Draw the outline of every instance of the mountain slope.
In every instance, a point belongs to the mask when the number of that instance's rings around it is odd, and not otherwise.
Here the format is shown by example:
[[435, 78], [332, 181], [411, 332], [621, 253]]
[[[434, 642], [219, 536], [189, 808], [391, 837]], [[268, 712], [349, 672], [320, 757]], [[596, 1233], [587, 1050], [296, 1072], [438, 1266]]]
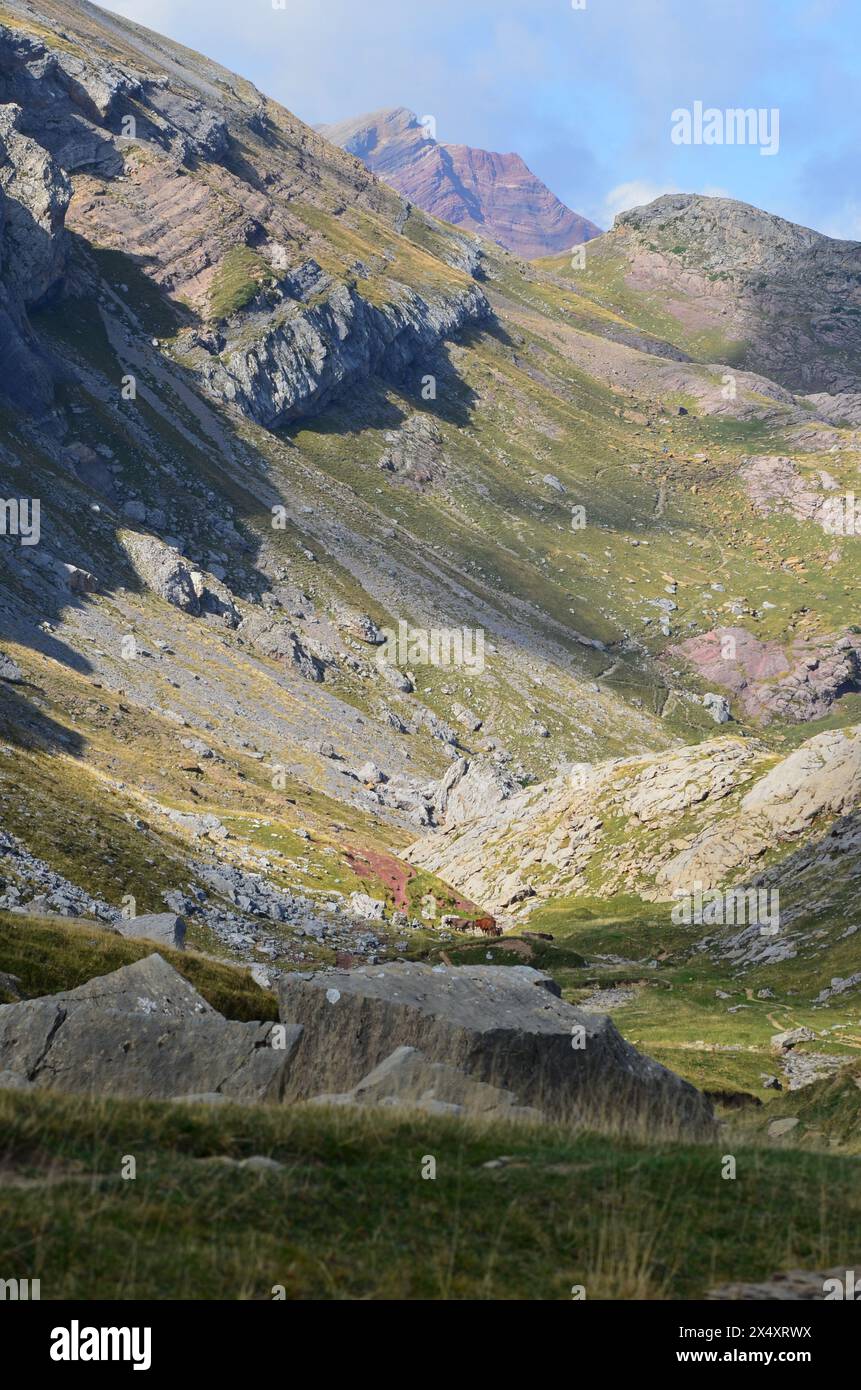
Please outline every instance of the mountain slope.
[[[861, 243], [836, 240], [732, 199], [673, 193], [617, 216], [612, 230], [590, 245], [584, 269], [573, 273], [584, 292], [640, 321], [651, 321], [662, 335], [700, 360], [717, 360], [768, 376], [798, 394], [859, 392], [861, 281]], [[847, 413], [825, 400], [829, 418], [842, 419]], [[561, 260], [554, 266], [561, 274], [572, 273]]]
[[[42, 501], [38, 544], [10, 532], [0, 548], [3, 888], [0, 906], [116, 918], [126, 897], [148, 912], [171, 904], [189, 916], [193, 943], [275, 971], [347, 955], [353, 960], [437, 949], [442, 914], [469, 919], [504, 903], [496, 880], [536, 850], [573, 765], [589, 764], [586, 786], [602, 787], [616, 760], [644, 760], [658, 782], [711, 752], [716, 721], [761, 766], [860, 719], [857, 536], [825, 532], [815, 501], [855, 485], [859, 435], [837, 412], [845, 396], [807, 398], [758, 369], [739, 369], [718, 339], [689, 340], [672, 314], [613, 278], [626, 230], [589, 244], [583, 273], [564, 259], [533, 265], [432, 218], [240, 77], [88, 4], [4, 0], [0, 36], [0, 263], [8, 336], [0, 406], [0, 480], [5, 498]], [[851, 799], [797, 829], [794, 864], [834, 919], [805, 989], [812, 1000], [827, 986], [852, 899], [828, 877], [830, 826], [847, 867], [857, 862]], [[574, 896], [629, 888], [644, 911], [655, 892], [653, 867], [670, 854], [660, 825], [640, 828], [630, 883], [542, 871], [542, 911]], [[530, 812], [479, 878], [442, 852], [452, 827], [482, 820], [525, 794]], [[384, 636], [400, 628], [482, 636], [483, 660], [432, 664], [417, 645], [393, 658]], [[564, 850], [591, 852], [595, 872], [626, 826], [590, 840], [593, 809], [562, 805]], [[684, 252], [693, 275], [713, 275], [713, 223], [698, 216]], [[787, 294], [801, 233], [781, 232], [766, 260]], [[834, 267], [825, 246], [798, 292], [800, 305], [829, 297]], [[710, 834], [739, 828], [734, 802], [709, 800]], [[851, 334], [843, 345], [842, 393], [857, 360]], [[588, 821], [580, 848], [567, 837], [581, 811]], [[631, 221], [662, 221], [667, 209], [654, 204]], [[716, 859], [724, 880], [751, 867]], [[753, 216], [731, 204], [720, 225]], [[675, 839], [699, 834], [682, 813]]]
[[316, 127], [330, 141], [354, 155], [402, 195], [436, 217], [497, 242], [515, 254], [528, 259], [562, 252], [599, 234], [599, 228], [561, 203], [516, 154], [499, 154], [459, 144], [441, 143], [431, 136], [413, 113], [404, 108], [390, 108], [336, 123]]

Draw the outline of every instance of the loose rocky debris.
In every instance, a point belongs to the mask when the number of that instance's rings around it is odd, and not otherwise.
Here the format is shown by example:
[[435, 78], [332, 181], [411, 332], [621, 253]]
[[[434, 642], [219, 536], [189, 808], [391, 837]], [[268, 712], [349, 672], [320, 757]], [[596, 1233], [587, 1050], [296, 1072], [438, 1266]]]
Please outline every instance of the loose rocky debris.
[[0, 830], [0, 868], [2, 872], [0, 902], [0, 910], [15, 911], [25, 910], [35, 915], [54, 913], [65, 916], [89, 916], [110, 924], [121, 915], [120, 909], [79, 889], [54, 870], [44, 861], [33, 855], [10, 833]]
[[852, 1058], [844, 1055], [816, 1052], [803, 1052], [794, 1050], [787, 1053], [782, 1060], [782, 1067], [790, 1091], [796, 1091], [841, 1070], [852, 1063]]
[[739, 1282], [720, 1285], [705, 1294], [707, 1300], [772, 1301], [814, 1301], [838, 1298], [837, 1289], [853, 1289], [847, 1296], [855, 1300], [854, 1281], [851, 1270], [836, 1268], [817, 1272], [798, 1269], [772, 1275], [770, 1279], [759, 1282]]
[[577, 1007], [586, 1011], [599, 1013], [613, 1011], [626, 1006], [635, 1000], [637, 996], [637, 988], [619, 986], [596, 990], [586, 998], [579, 1001]]
[[[369, 930], [365, 914], [335, 900], [323, 909], [301, 895], [290, 893], [269, 882], [262, 873], [245, 870], [229, 864], [190, 859], [187, 868], [196, 878], [183, 889], [167, 890], [162, 897], [171, 912], [126, 918], [122, 908], [88, 894], [31, 853], [12, 835], [0, 830], [0, 910], [41, 915], [94, 919], [124, 935], [147, 938], [183, 950], [187, 920], [203, 925], [234, 955], [244, 962], [306, 959], [305, 946], [327, 945], [361, 959], [373, 960], [388, 947], [382, 928], [389, 928], [382, 912], [374, 917], [382, 931]], [[409, 924], [402, 913], [397, 920], [393, 915], [390, 927], [400, 929]], [[196, 821], [218, 821], [213, 817], [196, 817]]]

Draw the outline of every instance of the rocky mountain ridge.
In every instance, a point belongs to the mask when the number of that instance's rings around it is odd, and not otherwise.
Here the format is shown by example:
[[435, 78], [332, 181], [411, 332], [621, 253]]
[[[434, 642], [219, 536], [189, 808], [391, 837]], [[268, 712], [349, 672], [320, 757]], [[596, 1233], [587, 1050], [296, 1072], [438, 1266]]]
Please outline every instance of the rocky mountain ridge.
[[[657, 297], [671, 340], [682, 346], [701, 345], [732, 365], [761, 373], [798, 394], [857, 397], [859, 336], [857, 322], [861, 296], [861, 243], [834, 239], [732, 199], [670, 193], [645, 206], [618, 214], [612, 230], [588, 248], [596, 273], [610, 277], [645, 307]], [[840, 418], [851, 417], [849, 401], [840, 407]]]
[[400, 194], [434, 216], [500, 244], [514, 254], [529, 259], [569, 249], [599, 234], [599, 227], [562, 204], [516, 154], [502, 154], [437, 140], [411, 110], [393, 107], [317, 128], [327, 139], [354, 155]]

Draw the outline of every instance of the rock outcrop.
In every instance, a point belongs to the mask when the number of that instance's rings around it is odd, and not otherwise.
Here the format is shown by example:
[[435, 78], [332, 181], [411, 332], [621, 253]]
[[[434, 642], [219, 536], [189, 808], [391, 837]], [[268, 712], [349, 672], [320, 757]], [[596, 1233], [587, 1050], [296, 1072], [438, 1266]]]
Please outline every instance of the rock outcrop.
[[[741, 881], [770, 849], [804, 844], [820, 820], [849, 816], [861, 802], [861, 728], [820, 733], [777, 762], [765, 747], [750, 739], [716, 738], [676, 752], [607, 762], [577, 776], [527, 788], [470, 819], [456, 821], [416, 842], [405, 854], [409, 862], [436, 873], [491, 911], [527, 911], [557, 894], [583, 892], [608, 896], [632, 891], [652, 900], [669, 900], [698, 881], [707, 889]], [[816, 840], [811, 840], [809, 855], [816, 857]]]
[[459, 758], [448, 770], [441, 780], [434, 795], [433, 810], [437, 823], [448, 827], [467, 822], [487, 815], [511, 797], [518, 788], [514, 779], [504, 767], [486, 758], [471, 760]]
[[180, 554], [179, 550], [151, 535], [128, 531], [121, 533], [121, 540], [138, 577], [145, 587], [173, 606], [190, 615], [208, 617], [235, 627], [239, 624], [240, 614], [227, 587], [215, 577], [195, 567]]
[[38, 1086], [58, 1091], [167, 1099], [211, 1092], [241, 1102], [276, 1100], [281, 1096], [286, 1070], [301, 1030], [265, 1023], [228, 1021], [213, 1009], [192, 986], [158, 955], [154, 954], [67, 992], [0, 1006], [0, 1068]]
[[427, 491], [440, 484], [445, 478], [447, 465], [441, 432], [433, 417], [417, 412], [408, 417], [398, 429], [386, 433], [387, 448], [379, 460], [379, 468], [399, 481], [421, 491]]
[[621, 1127], [651, 1126], [693, 1136], [711, 1131], [711, 1106], [698, 1091], [626, 1043], [607, 1016], [579, 1011], [561, 999], [558, 987], [550, 977], [529, 967], [453, 967], [400, 963], [376, 967], [286, 975], [280, 983], [281, 1020], [303, 1030], [288, 1083], [288, 1096], [293, 1099], [360, 1090], [367, 1077], [384, 1063], [386, 1072], [405, 1063], [390, 1061], [397, 1048], [413, 1048], [422, 1054], [422, 1064], [437, 1063], [516, 1096], [518, 1105], [533, 1107], [552, 1119], [617, 1121]]
[[27, 315], [57, 291], [66, 273], [68, 242], [63, 224], [71, 190], [67, 177], [41, 145], [20, 132], [21, 109], [12, 104], [0, 107], [0, 391], [14, 405], [34, 414], [44, 411], [52, 401], [56, 371], [32, 333]]
[[775, 641], [763, 641], [741, 626], [723, 626], [669, 647], [667, 656], [681, 657], [704, 681], [722, 686], [737, 701], [746, 716], [766, 725], [777, 719], [799, 723], [824, 717], [843, 695], [861, 689], [861, 635], [848, 631], [825, 638], [799, 638], [786, 647]]
[[226, 345], [219, 355], [192, 354], [208, 390], [219, 399], [236, 405], [255, 422], [270, 428], [319, 410], [340, 391], [378, 373], [400, 380], [417, 356], [429, 354], [442, 341], [468, 325], [482, 323], [490, 314], [489, 304], [477, 284], [449, 294], [426, 298], [414, 291], [405, 291], [386, 305], [371, 304], [352, 286], [338, 283], [320, 306], [305, 308], [292, 303], [243, 316], [241, 334], [226, 330]]

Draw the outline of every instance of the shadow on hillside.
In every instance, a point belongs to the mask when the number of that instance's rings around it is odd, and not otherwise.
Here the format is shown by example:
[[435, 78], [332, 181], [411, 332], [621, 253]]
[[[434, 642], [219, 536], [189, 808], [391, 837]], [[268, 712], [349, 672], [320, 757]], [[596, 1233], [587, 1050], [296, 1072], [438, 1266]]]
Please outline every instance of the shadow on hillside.
[[[267, 513], [278, 503], [290, 508], [289, 477], [274, 461], [289, 465], [290, 437], [300, 432], [341, 436], [346, 445], [365, 430], [397, 430], [413, 413], [426, 415], [453, 429], [475, 431], [479, 396], [459, 371], [458, 352], [491, 339], [509, 349], [513, 339], [492, 317], [399, 368], [355, 383], [327, 408], [268, 434], [278, 447], [273, 451], [258, 447], [253, 431], [239, 430], [231, 409], [204, 394], [199, 377], [174, 356], [146, 340], [178, 325], [173, 309], [146, 273], [146, 259], [112, 251], [96, 251], [74, 237], [77, 284], [91, 282], [91, 292], [34, 320], [58, 359], [64, 357], [68, 384], [60, 389], [64, 437], [58, 455], [31, 472], [51, 499], [44, 521], [49, 553], [96, 574], [101, 594], [110, 595], [123, 586], [135, 594], [143, 590], [116, 535], [121, 525], [180, 546], [190, 565], [210, 569], [210, 555], [222, 548], [218, 529], [230, 520], [240, 540], [228, 546], [227, 583], [241, 598], [273, 589], [272, 553], [266, 542]], [[575, 649], [585, 675], [602, 659], [577, 642], [576, 632], [592, 636], [589, 612], [568, 613], [560, 591], [556, 622], [544, 623], [544, 601], [530, 594], [528, 575], [520, 585], [517, 568], [504, 580], [506, 559], [497, 575], [493, 534], [481, 532], [464, 561], [468, 572], [484, 564], [488, 578], [476, 578], [474, 594], [457, 577], [439, 573], [438, 607], [492, 630], [498, 619], [511, 636], [510, 608], [516, 615], [516, 639], [526, 656], [545, 655], [548, 629], [562, 665]], [[92, 668], [86, 658], [36, 625], [88, 604], [88, 597], [51, 591], [37, 609], [27, 606], [12, 627], [0, 611], [0, 640], [14, 638], [86, 675]], [[135, 404], [120, 402], [118, 386], [129, 366], [106, 330], [94, 268], [141, 324], [132, 344], [139, 389]], [[513, 515], [524, 512], [532, 494], [497, 474], [493, 502]], [[571, 521], [566, 501], [546, 496], [542, 525]], [[98, 504], [98, 537], [81, 520]], [[86, 462], [69, 461], [70, 448], [89, 450]], [[428, 376], [435, 378], [436, 399], [423, 399]], [[9, 486], [20, 489], [24, 471], [12, 468]], [[291, 516], [300, 543], [306, 528]], [[86, 374], [78, 380], [74, 363], [85, 362]], [[127, 512], [129, 497], [144, 515]], [[101, 448], [107, 463], [93, 456]], [[380, 520], [391, 519], [381, 506]], [[273, 615], [289, 622], [288, 612]]]
[[[21, 749], [45, 752], [62, 752], [75, 756], [82, 756], [86, 745], [85, 740], [77, 733], [62, 726], [41, 710], [36, 703], [41, 694], [38, 687], [28, 683], [12, 686], [0, 680], [0, 740]], [[27, 698], [30, 691], [33, 698]]]
[[[381, 371], [351, 385], [326, 402], [316, 412], [298, 416], [281, 426], [278, 432], [290, 438], [300, 431], [324, 435], [355, 435], [365, 430], [393, 430], [404, 424], [410, 413], [422, 413], [460, 429], [470, 424], [478, 396], [458, 373], [451, 360], [450, 343], [443, 343], [419, 363], [413, 362], [398, 372]], [[391, 399], [388, 390], [394, 390], [408, 404], [406, 409]]]
[[[728, 924], [707, 929], [710, 936], [714, 933], [720, 948], [742, 931], [749, 931], [755, 969], [790, 961], [797, 963], [805, 977], [818, 968], [817, 988], [830, 988], [836, 972], [828, 953], [858, 920], [857, 904], [861, 890], [861, 808], [842, 815], [760, 873], [751, 873], [739, 887], [743, 890], [760, 889], [768, 893], [778, 890], [778, 898], [766, 899], [767, 912], [773, 914], [779, 930], [762, 934], [761, 945], [756, 937], [757, 926]], [[856, 948], [854, 969], [861, 969], [861, 944]], [[816, 734], [816, 724], [809, 725], [808, 738]], [[781, 848], [775, 836], [774, 849]]]

